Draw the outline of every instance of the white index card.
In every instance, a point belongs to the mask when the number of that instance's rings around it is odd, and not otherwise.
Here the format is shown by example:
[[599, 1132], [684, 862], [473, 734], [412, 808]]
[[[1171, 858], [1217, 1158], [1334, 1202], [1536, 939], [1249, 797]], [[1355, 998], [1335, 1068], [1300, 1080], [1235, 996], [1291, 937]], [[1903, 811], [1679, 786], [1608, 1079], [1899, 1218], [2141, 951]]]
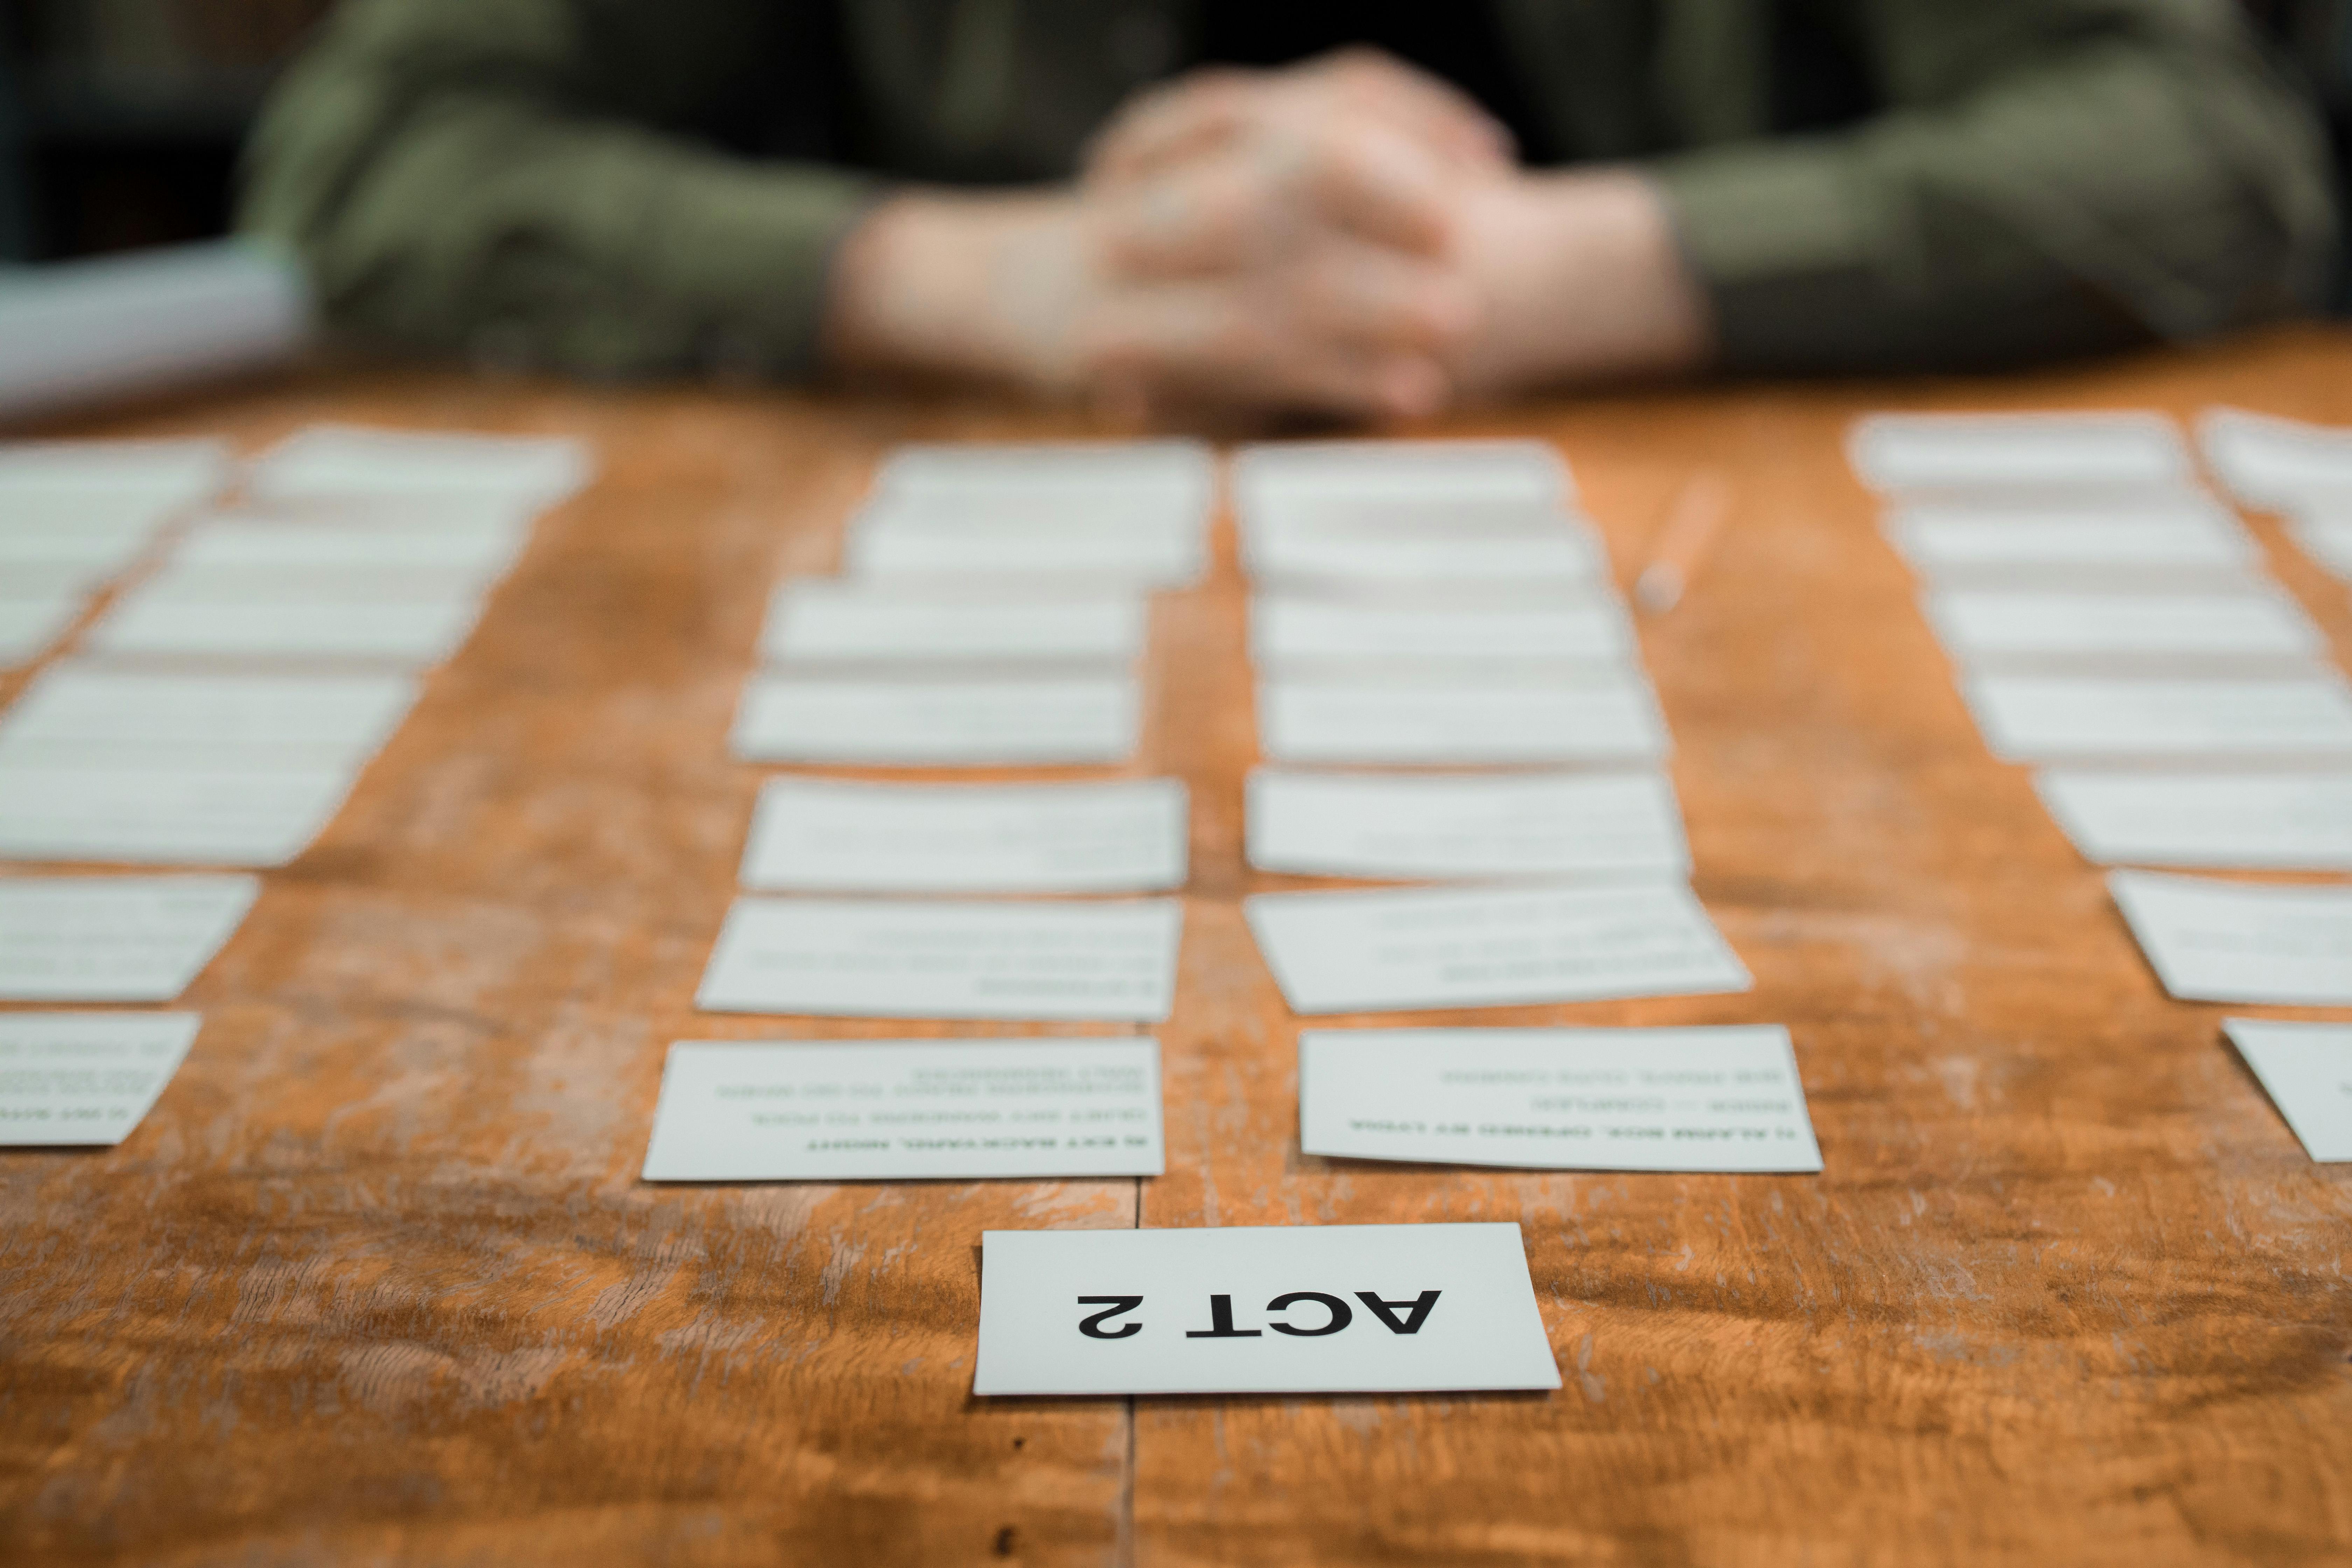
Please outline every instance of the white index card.
[[1249, 564], [1253, 572], [1270, 581], [1354, 584], [1389, 588], [1496, 582], [1517, 585], [1537, 581], [1575, 585], [1608, 583], [1610, 565], [1600, 542], [1586, 531], [1564, 529], [1501, 532], [1398, 534], [1282, 531], [1253, 536]]
[[1986, 503], [1979, 501], [1907, 504], [1886, 520], [1886, 536], [1914, 569], [1924, 575], [2000, 574], [2006, 577], [2053, 573], [2132, 574], [2242, 581], [2254, 577], [2261, 559], [2259, 545], [2235, 518], [2204, 497], [2185, 492], [2104, 502]]
[[1023, 894], [1157, 891], [1180, 887], [1185, 879], [1188, 856], [1187, 793], [1181, 782], [1171, 779], [1023, 785], [841, 783], [782, 777], [763, 784], [742, 864], [741, 884], [766, 891]]
[[2352, 1025], [2231, 1019], [2224, 1021], [2226, 1032], [2313, 1161], [2323, 1163], [2352, 1163]]
[[5, 573], [0, 573], [0, 669], [29, 662], [54, 642], [80, 614], [86, 602], [79, 594], [56, 594], [39, 597], [18, 597], [11, 595]]
[[192, 1013], [0, 1013], [0, 1146], [114, 1146], [139, 1125], [179, 1068], [200, 1027], [201, 1016]]
[[282, 675], [135, 671], [68, 660], [48, 667], [0, 718], [0, 761], [62, 765], [187, 765], [354, 768], [372, 755], [400, 723], [417, 695], [414, 678], [402, 674]]
[[2325, 653], [2326, 639], [2294, 602], [2277, 592], [2123, 594], [2030, 590], [1958, 589], [1930, 594], [1925, 601], [1928, 617], [1947, 648], [1958, 659], [2161, 656], [2306, 659]]
[[1146, 1176], [1164, 1172], [1157, 1040], [1147, 1037], [1091, 1040], [679, 1042], [669, 1048], [643, 1174], [646, 1181], [875, 1181]]
[[233, 472], [233, 452], [227, 441], [208, 437], [39, 441], [0, 444], [0, 513], [26, 494], [65, 491], [141, 496], [143, 505], [168, 510], [203, 500], [222, 488]]
[[2034, 783], [2047, 808], [2084, 857], [2096, 864], [2352, 872], [2352, 771], [2231, 773], [2065, 770], [2040, 771]]
[[1413, 879], [1550, 879], [1591, 874], [1677, 873], [1687, 869], [1688, 855], [1675, 793], [1664, 774], [1553, 773], [1466, 776], [1345, 774], [1258, 769], [1248, 779], [1246, 826], [1249, 863], [1260, 870], [1311, 876]]
[[925, 765], [1040, 765], [1118, 763], [1132, 755], [1139, 744], [1141, 694], [1132, 676], [1114, 675], [1008, 679], [825, 679], [774, 675], [753, 678], [745, 688], [732, 735], [736, 756], [756, 761]]
[[529, 523], [498, 517], [445, 525], [365, 523], [310, 524], [223, 516], [199, 521], [170, 554], [173, 568], [207, 572], [243, 570], [465, 574], [483, 586], [510, 568], [530, 539]]
[[862, 661], [1054, 660], [1127, 665], [1141, 658], [1148, 631], [1148, 601], [1139, 594], [1076, 595], [983, 595], [882, 590], [863, 583], [802, 578], [781, 584], [772, 599], [760, 651], [768, 662]]
[[1994, 754], [2011, 762], [2142, 758], [2352, 756], [2352, 693], [2332, 674], [2272, 679], [2122, 679], [1979, 673], [1963, 681], [1963, 691]]
[[1962, 414], [1874, 414], [1856, 420], [1848, 434], [1848, 458], [1862, 482], [1881, 492], [2031, 486], [2181, 486], [2194, 481], [2189, 451], [2172, 420], [2153, 411], [2051, 412]]
[[241, 875], [178, 875], [155, 877], [0, 878], [0, 1001], [163, 1003], [177, 997], [235, 931], [259, 891], [257, 879]]
[[1580, 682], [1511, 683], [1279, 677], [1258, 683], [1257, 713], [1261, 753], [1270, 762], [1289, 763], [1478, 764], [1653, 761], [1666, 756], [1671, 745], [1654, 696], [1640, 679], [1622, 676]]
[[339, 765], [56, 765], [0, 758], [0, 858], [33, 860], [267, 867], [283, 865], [299, 855], [336, 815], [355, 780], [352, 768]]
[[2352, 1005], [2352, 886], [2268, 886], [2136, 871], [2114, 871], [2108, 875], [2109, 889], [2168, 993], [2186, 1001], [2316, 1005]]
[[2213, 407], [2202, 412], [2196, 422], [2199, 437], [2211, 469], [2238, 499], [2250, 507], [2284, 510], [2309, 491], [2352, 489], [2352, 429], [2318, 425], [2229, 407]]
[[462, 499], [496, 495], [535, 508], [552, 506], [585, 486], [594, 475], [594, 453], [585, 441], [567, 437], [504, 436], [318, 424], [286, 438], [252, 460], [246, 488], [258, 500], [281, 503], [306, 501]]
[[877, 471], [874, 489], [880, 497], [959, 503], [1051, 501], [1068, 496], [1139, 500], [1149, 505], [1182, 504], [1197, 512], [1206, 508], [1215, 485], [1216, 458], [1205, 444], [1187, 439], [1006, 443], [919, 443], [897, 447]]
[[2294, 542], [2324, 570], [2348, 583], [2352, 583], [2352, 510], [2332, 510], [2325, 511], [2308, 511], [2293, 518], [2288, 531]]
[[1300, 1015], [1511, 1005], [1746, 991], [1751, 979], [1685, 884], [1658, 880], [1500, 889], [1260, 894], [1244, 900], [1244, 916], [1290, 1007]]
[[121, 596], [80, 642], [84, 650], [115, 656], [354, 659], [423, 666], [448, 658], [464, 644], [480, 616], [480, 603], [471, 593], [362, 596], [338, 591], [348, 581], [340, 575], [320, 584], [328, 592], [306, 595], [298, 581], [259, 584], [250, 597], [227, 596], [200, 576], [182, 574], [144, 583]]
[[156, 525], [145, 518], [121, 520], [76, 517], [58, 520], [28, 519], [0, 514], [0, 591], [37, 595], [58, 591], [85, 591], [125, 570], [147, 550]]
[[1201, 530], [1185, 519], [1167, 526], [1148, 526], [1149, 518], [1115, 519], [1113, 525], [1045, 517], [995, 521], [982, 526], [971, 519], [893, 512], [858, 522], [844, 544], [844, 569], [859, 578], [896, 582], [940, 579], [963, 583], [1098, 583], [1136, 590], [1184, 587], [1198, 580], [1207, 566], [1206, 544]]
[[1473, 605], [1260, 595], [1250, 605], [1251, 657], [1262, 667], [1316, 660], [1615, 661], [1635, 653], [1632, 627], [1622, 609], [1612, 602]]
[[1387, 502], [1423, 500], [1557, 508], [1573, 500], [1574, 489], [1568, 467], [1554, 446], [1529, 440], [1337, 440], [1245, 446], [1234, 458], [1232, 481], [1236, 510], [1246, 525], [1297, 505], [1341, 503], [1360, 500]]
[[1360, 1159], [1539, 1169], [1760, 1173], [1820, 1171], [1822, 1164], [1788, 1031], [1778, 1025], [1676, 1028], [1350, 1030], [1305, 1032], [1298, 1042], [1301, 1147], [1307, 1153]]
[[1536, 1301], [1518, 1225], [1512, 1223], [1131, 1230], [991, 1231], [982, 1234], [982, 1305], [974, 1391], [979, 1396], [1240, 1393], [1323, 1394], [1558, 1388], [1560, 1379]]
[[1183, 907], [1174, 900], [1068, 904], [738, 898], [727, 917], [697, 998], [705, 1011], [841, 1016], [1156, 1022], [1165, 1019], [1172, 1004]]

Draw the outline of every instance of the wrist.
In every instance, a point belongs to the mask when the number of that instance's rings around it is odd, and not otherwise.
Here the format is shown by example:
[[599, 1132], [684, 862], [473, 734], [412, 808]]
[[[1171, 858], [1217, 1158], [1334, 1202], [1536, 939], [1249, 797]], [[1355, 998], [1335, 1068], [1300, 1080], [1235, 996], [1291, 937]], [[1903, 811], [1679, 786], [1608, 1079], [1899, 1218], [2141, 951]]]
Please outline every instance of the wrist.
[[1701, 367], [1712, 351], [1712, 329], [1704, 293], [1680, 251], [1664, 202], [1647, 180], [1629, 171], [1610, 171], [1514, 177], [1475, 189], [1465, 201], [1462, 229], [1463, 263], [1485, 303], [1485, 324], [1461, 371], [1465, 386], [1489, 393], [1513, 392], [1566, 381], [1673, 374]]

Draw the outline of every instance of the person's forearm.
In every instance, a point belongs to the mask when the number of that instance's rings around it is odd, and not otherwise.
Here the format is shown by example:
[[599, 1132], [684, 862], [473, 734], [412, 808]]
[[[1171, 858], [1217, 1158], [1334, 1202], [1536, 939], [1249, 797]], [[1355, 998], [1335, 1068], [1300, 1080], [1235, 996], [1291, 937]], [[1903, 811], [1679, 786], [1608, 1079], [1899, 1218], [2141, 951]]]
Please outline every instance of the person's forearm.
[[1484, 326], [1462, 369], [1463, 384], [1473, 391], [1503, 394], [1570, 382], [1685, 373], [1702, 367], [1711, 355], [1712, 335], [1706, 299], [1678, 249], [1667, 209], [1647, 180], [1629, 171], [1517, 175], [1472, 193], [1464, 209], [1464, 258], [1486, 307]]

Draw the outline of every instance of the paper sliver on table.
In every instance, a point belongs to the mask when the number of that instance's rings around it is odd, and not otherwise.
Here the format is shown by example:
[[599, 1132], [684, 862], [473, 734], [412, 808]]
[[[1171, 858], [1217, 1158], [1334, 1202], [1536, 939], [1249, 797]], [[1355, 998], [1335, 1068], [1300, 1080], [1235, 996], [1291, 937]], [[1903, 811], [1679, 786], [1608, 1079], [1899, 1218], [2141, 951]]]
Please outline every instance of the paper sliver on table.
[[1326, 677], [1276, 677], [1258, 683], [1257, 713], [1261, 752], [1268, 762], [1295, 763], [1429, 765], [1656, 761], [1669, 753], [1670, 742], [1653, 693], [1637, 676], [1616, 674], [1584, 681], [1511, 682]]
[[1261, 668], [1290, 661], [1329, 660], [1621, 660], [1636, 652], [1630, 625], [1622, 608], [1610, 601], [1546, 605], [1435, 604], [1262, 594], [1251, 603], [1251, 654]]
[[982, 526], [964, 517], [945, 522], [893, 519], [854, 526], [845, 542], [844, 566], [856, 581], [906, 585], [940, 581], [969, 588], [976, 584], [1002, 583], [1007, 595], [1054, 583], [1111, 584], [1131, 591], [1189, 586], [1207, 569], [1205, 536], [1193, 525], [1125, 528], [1050, 521], [1014, 521]]
[[1978, 673], [1963, 681], [1963, 692], [1992, 752], [2004, 760], [2018, 762], [2131, 759], [2352, 757], [2352, 694], [2340, 676], [2324, 670], [2303, 676], [2266, 678], [2123, 678]]
[[712, 1012], [862, 1017], [1150, 1022], [1164, 1020], [1172, 1004], [1182, 919], [1181, 902], [1169, 899], [1080, 903], [739, 898], [727, 916], [697, 996], [698, 1006]]
[[1155, 1176], [1164, 1171], [1158, 1042], [1145, 1037], [1069, 1040], [679, 1042], [669, 1049], [643, 1173], [647, 1181], [874, 1181]]
[[1606, 584], [1610, 579], [1610, 563], [1595, 536], [1566, 528], [1529, 532], [1465, 534], [1434, 531], [1423, 535], [1279, 533], [1254, 542], [1249, 559], [1251, 572], [1270, 580], [1391, 587], [1496, 582], [1517, 584], [1535, 581], [1566, 584]]
[[257, 879], [243, 875], [174, 875], [148, 877], [0, 878], [0, 1001], [141, 1003], [169, 1002], [179, 995], [236, 931], [259, 891]]
[[2172, 419], [2153, 410], [1873, 414], [1855, 420], [1847, 436], [1848, 460], [1864, 483], [1879, 491], [1986, 489], [2008, 487], [2186, 486], [2195, 480], [2189, 450]]
[[2196, 430], [2210, 466], [2231, 492], [2249, 507], [2285, 510], [2311, 492], [2352, 489], [2352, 430], [2217, 405], [2199, 415]]
[[471, 594], [340, 602], [289, 593], [242, 600], [156, 592], [145, 586], [133, 589], [114, 604], [81, 641], [83, 650], [112, 656], [353, 659], [425, 666], [451, 658], [469, 637], [481, 612], [480, 601]]
[[1344, 1030], [1304, 1032], [1299, 1040], [1300, 1147], [1307, 1153], [1335, 1157], [1531, 1169], [1707, 1172], [1818, 1172], [1822, 1166], [1788, 1031], [1778, 1025], [1678, 1028]]
[[2340, 1024], [2228, 1019], [2223, 1028], [2311, 1158], [2319, 1163], [2352, 1163], [2352, 1025]]
[[1149, 622], [1148, 600], [1140, 594], [1065, 595], [921, 593], [835, 580], [803, 578], [782, 584], [772, 597], [760, 651], [770, 663], [839, 661], [1069, 660], [1110, 665], [1131, 665], [1144, 653]]
[[2157, 572], [2201, 579], [2251, 581], [2259, 569], [2262, 555], [2256, 542], [2235, 518], [2205, 497], [2185, 494], [2098, 504], [1913, 503], [1893, 512], [1885, 525], [1888, 539], [1916, 571], [1927, 576], [2000, 574]]
[[1323, 1394], [1558, 1388], [1560, 1379], [1537, 1303], [1518, 1225], [1507, 1223], [984, 1232], [975, 1394], [981, 1396], [1249, 1393]]
[[404, 718], [418, 691], [414, 677], [399, 673], [273, 674], [137, 670], [69, 659], [45, 668], [0, 718], [0, 762], [90, 766], [357, 767], [376, 752]]
[[773, 675], [755, 677], [745, 688], [732, 735], [735, 755], [753, 761], [926, 765], [1108, 764], [1127, 760], [1140, 745], [1140, 692], [1135, 678], [1125, 674], [1007, 679], [848, 679]]
[[79, 593], [55, 594], [44, 596], [16, 596], [10, 594], [4, 569], [0, 569], [0, 669], [32, 661], [69, 627], [82, 612], [87, 600]]
[[499, 497], [532, 510], [552, 506], [586, 486], [594, 476], [594, 450], [585, 440], [563, 436], [509, 436], [323, 424], [300, 430], [260, 454], [249, 466], [246, 489], [257, 501], [295, 502]]
[[1601, 874], [1680, 874], [1689, 866], [1680, 814], [1671, 784], [1661, 773], [1552, 773], [1464, 775], [1385, 775], [1258, 769], [1249, 775], [1245, 817], [1249, 863], [1257, 869], [1295, 875], [1386, 879], [1517, 879]]
[[2189, 1001], [2324, 1006], [2352, 1005], [2352, 886], [2275, 886], [2122, 870], [2109, 873], [2109, 889], [2153, 969], [2170, 994]]
[[1024, 785], [842, 783], [785, 778], [765, 783], [755, 812], [740, 878], [743, 886], [768, 891], [1032, 894], [1155, 891], [1179, 887], [1185, 880], [1189, 843], [1186, 789], [1172, 779]]
[[1244, 900], [1245, 919], [1292, 1011], [1303, 1015], [1520, 1005], [1650, 996], [1736, 993], [1750, 988], [1750, 977], [1685, 883], [1663, 880], [1555, 884], [1495, 889], [1259, 894]]
[[2280, 870], [2352, 871], [2352, 771], [2231, 773], [2049, 769], [2037, 773], [2034, 785], [2053, 817], [2084, 858], [2096, 864]]
[[0, 1012], [0, 1146], [114, 1146], [138, 1126], [180, 1067], [201, 1026], [195, 1013], [73, 1013]]

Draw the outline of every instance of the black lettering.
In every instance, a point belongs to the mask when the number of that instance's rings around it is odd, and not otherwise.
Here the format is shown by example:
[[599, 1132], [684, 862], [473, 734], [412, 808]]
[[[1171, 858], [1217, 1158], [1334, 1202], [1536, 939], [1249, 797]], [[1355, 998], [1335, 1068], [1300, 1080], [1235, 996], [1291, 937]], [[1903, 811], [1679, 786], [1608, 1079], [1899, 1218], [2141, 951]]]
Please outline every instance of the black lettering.
[[[1393, 1332], [1407, 1335], [1415, 1334], [1425, 1321], [1440, 1295], [1439, 1289], [1430, 1289], [1409, 1300], [1385, 1301], [1370, 1291], [1360, 1291], [1355, 1294], [1381, 1321]], [[1408, 1309], [1402, 1321], [1396, 1316], [1395, 1309]]]
[[1319, 1337], [1338, 1332], [1347, 1328], [1352, 1320], [1352, 1309], [1339, 1297], [1320, 1292], [1306, 1291], [1282, 1294], [1269, 1302], [1266, 1310], [1270, 1312], [1281, 1312], [1301, 1300], [1320, 1303], [1328, 1312], [1328, 1321], [1320, 1328], [1300, 1328], [1279, 1322], [1269, 1323], [1276, 1332], [1298, 1337]]
[[1231, 1295], [1213, 1294], [1210, 1298], [1212, 1329], [1205, 1331], [1187, 1331], [1186, 1337], [1193, 1338], [1262, 1337], [1262, 1331], [1238, 1331], [1234, 1326]]
[[1139, 1332], [1142, 1326], [1139, 1322], [1131, 1322], [1115, 1329], [1107, 1329], [1099, 1326], [1108, 1319], [1118, 1317], [1139, 1309], [1144, 1299], [1139, 1296], [1077, 1297], [1077, 1304], [1084, 1306], [1099, 1306], [1105, 1309], [1083, 1320], [1079, 1326], [1080, 1332], [1085, 1336], [1104, 1339], [1122, 1339]]

